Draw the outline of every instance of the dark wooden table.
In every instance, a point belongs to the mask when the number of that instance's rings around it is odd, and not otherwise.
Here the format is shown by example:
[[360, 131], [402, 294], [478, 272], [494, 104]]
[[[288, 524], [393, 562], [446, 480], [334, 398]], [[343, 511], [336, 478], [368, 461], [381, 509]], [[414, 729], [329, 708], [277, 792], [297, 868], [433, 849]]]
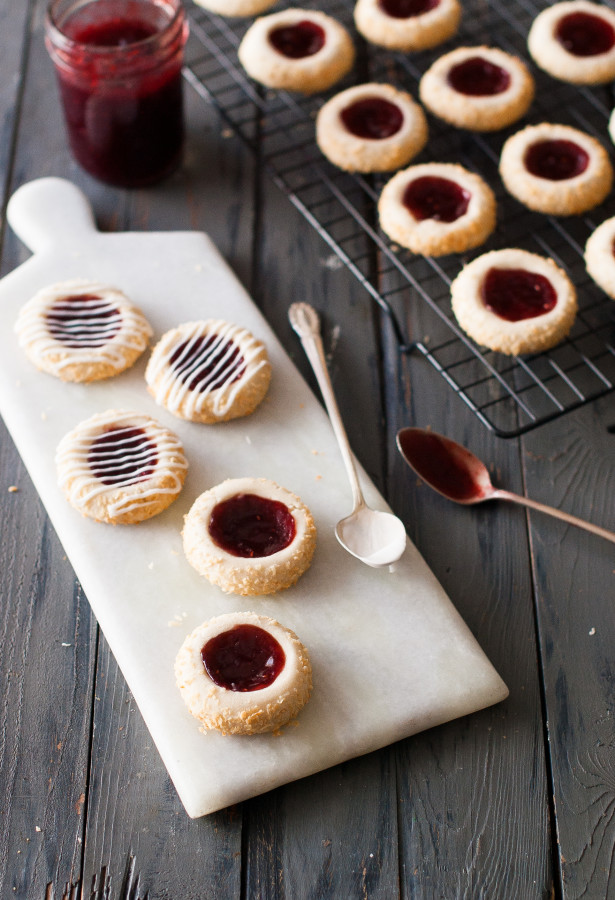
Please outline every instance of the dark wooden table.
[[[402, 424], [428, 425], [461, 441], [487, 460], [498, 483], [613, 529], [615, 418], [612, 393], [515, 438], [503, 439], [489, 431], [420, 355], [400, 353], [389, 322], [345, 267], [332, 264], [331, 252], [210, 106], [187, 84], [188, 145], [183, 167], [160, 187], [132, 192], [105, 187], [80, 171], [67, 149], [51, 65], [43, 46], [43, 2], [23, 0], [0, 5], [0, 160], [2, 203], [23, 183], [46, 174], [67, 177], [85, 190], [102, 230], [198, 229], [209, 233], [263, 311], [298, 367], [314, 382], [286, 316], [291, 300], [308, 300], [322, 312], [332, 374], [355, 452], [408, 528], [409, 533], [511, 690], [508, 701], [199, 820], [188, 819], [10, 437], [3, 428], [0, 438], [0, 675], [0, 897], [35, 900], [84, 897], [230, 900], [234, 898], [371, 898], [479, 898], [515, 900], [615, 897], [611, 870], [615, 843], [615, 558], [611, 544], [548, 518], [503, 504], [467, 509], [451, 505], [418, 482], [397, 456], [394, 435]], [[1, 274], [5, 275], [29, 256], [7, 226], [2, 231]], [[403, 319], [411, 334], [430, 328], [422, 306], [408, 305]]]

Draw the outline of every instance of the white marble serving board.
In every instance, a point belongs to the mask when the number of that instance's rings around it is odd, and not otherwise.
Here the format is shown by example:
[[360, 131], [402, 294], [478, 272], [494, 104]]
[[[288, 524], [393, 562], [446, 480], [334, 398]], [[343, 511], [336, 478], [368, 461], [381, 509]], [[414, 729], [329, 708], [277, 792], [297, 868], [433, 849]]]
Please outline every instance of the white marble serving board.
[[[335, 540], [334, 524], [351, 509], [350, 490], [327, 415], [234, 275], [206, 235], [193, 232], [104, 234], [97, 232], [88, 200], [73, 184], [49, 177], [20, 187], [9, 204], [8, 221], [34, 255], [0, 282], [0, 410], [190, 817], [198, 817], [502, 700], [508, 690], [411, 542], [394, 571], [369, 568], [347, 554]], [[13, 329], [19, 308], [42, 286], [77, 277], [118, 285], [144, 310], [157, 336], [181, 322], [214, 316], [245, 326], [267, 344], [274, 372], [269, 395], [253, 416], [212, 426], [183, 422], [157, 406], [144, 388], [145, 359], [117, 378], [88, 385], [66, 384], [33, 368], [19, 348]], [[186, 708], [174, 682], [173, 662], [184, 635], [214, 614], [247, 609], [274, 617], [295, 631], [311, 652], [314, 693], [297, 720], [278, 736], [232, 737], [202, 732]], [[199, 576], [184, 559], [180, 535], [184, 516], [199, 493], [231, 476], [268, 477], [299, 495], [310, 508], [318, 526], [318, 545], [311, 568], [293, 588], [272, 597], [248, 598], [228, 596]], [[163, 514], [139, 525], [113, 527], [85, 519], [66, 502], [56, 483], [54, 456], [59, 439], [83, 419], [108, 408], [136, 409], [156, 417], [181, 437], [191, 466], [179, 499]], [[367, 500], [382, 509], [387, 505], [362, 472]]]

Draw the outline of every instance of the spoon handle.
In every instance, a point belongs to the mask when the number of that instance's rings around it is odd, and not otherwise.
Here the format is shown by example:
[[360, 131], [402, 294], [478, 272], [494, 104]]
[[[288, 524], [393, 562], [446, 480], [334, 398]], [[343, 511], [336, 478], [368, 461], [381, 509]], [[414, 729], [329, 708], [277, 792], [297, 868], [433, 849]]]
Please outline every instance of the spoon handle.
[[547, 514], [592, 533], [605, 539], [615, 543], [615, 533], [602, 528], [558, 509], [541, 503], [505, 490], [496, 489], [490, 498], [507, 500]]
[[288, 313], [290, 324], [298, 335], [318, 382], [351, 484], [355, 507], [365, 505], [352, 453], [329, 375], [321, 337], [319, 316], [315, 309], [307, 303], [300, 302], [291, 304]]

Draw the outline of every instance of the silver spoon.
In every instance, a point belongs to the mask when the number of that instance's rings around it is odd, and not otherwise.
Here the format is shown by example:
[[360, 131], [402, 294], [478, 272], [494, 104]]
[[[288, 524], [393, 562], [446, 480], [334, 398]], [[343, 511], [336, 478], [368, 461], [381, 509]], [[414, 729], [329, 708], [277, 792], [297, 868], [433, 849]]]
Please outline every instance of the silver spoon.
[[406, 427], [397, 432], [397, 446], [405, 460], [424, 482], [448, 499], [458, 503], [469, 505], [495, 499], [507, 500], [547, 514], [615, 543], [615, 534], [555, 508], [502, 489], [495, 488], [484, 464], [466, 448], [452, 440], [427, 429]]
[[391, 565], [399, 559], [405, 550], [407, 540], [405, 528], [400, 519], [390, 513], [375, 510], [366, 505], [362, 492], [350, 447], [333, 390], [327, 367], [321, 337], [319, 315], [308, 303], [293, 303], [289, 309], [289, 321], [298, 335], [318, 381], [351, 484], [354, 504], [351, 514], [338, 522], [335, 531], [338, 541], [349, 553], [372, 567], [382, 567]]

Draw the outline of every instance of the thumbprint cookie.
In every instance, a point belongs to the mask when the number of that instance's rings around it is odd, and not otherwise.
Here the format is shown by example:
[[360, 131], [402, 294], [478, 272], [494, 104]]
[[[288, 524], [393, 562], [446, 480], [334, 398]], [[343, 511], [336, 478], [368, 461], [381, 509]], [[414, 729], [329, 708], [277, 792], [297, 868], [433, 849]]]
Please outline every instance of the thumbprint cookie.
[[328, 89], [350, 71], [354, 62], [355, 54], [354, 44], [345, 27], [335, 19], [321, 11], [291, 8], [257, 19], [246, 32], [238, 48], [239, 60], [250, 77], [267, 87], [298, 92], [307, 95]]
[[461, 5], [458, 0], [358, 0], [354, 9], [354, 17], [356, 28], [368, 42], [394, 50], [408, 52], [428, 49], [437, 46], [450, 38], [458, 31], [461, 15]]
[[425, 145], [428, 135], [426, 118], [422, 109], [410, 95], [387, 84], [370, 83], [352, 87], [332, 97], [319, 111], [316, 122], [316, 136], [318, 145], [325, 156], [338, 167], [347, 171], [367, 172], [391, 171], [407, 164]]
[[520, 118], [526, 113], [534, 97], [534, 81], [523, 61], [495, 47], [475, 47], [460, 47], [441, 57], [426, 71], [420, 82], [420, 98], [427, 108], [438, 117], [459, 128], [484, 132], [501, 130]]
[[316, 542], [316, 529], [311, 512], [298, 497], [269, 480], [261, 478], [230, 479], [200, 495], [187, 514], [182, 534], [184, 551], [189, 562], [199, 573], [226, 592], [242, 595], [270, 594], [287, 588], [296, 582], [311, 564]]
[[527, 127], [508, 138], [502, 149], [500, 160], [500, 175], [509, 193], [526, 206], [534, 211], [560, 216], [579, 214], [599, 205], [612, 189], [613, 169], [606, 150], [597, 139], [575, 128], [565, 125], [543, 123]]
[[611, 217], [596, 228], [589, 237], [585, 246], [585, 262], [587, 271], [591, 277], [608, 296], [615, 299], [615, 217]]
[[230, 18], [237, 18], [254, 16], [264, 12], [274, 5], [277, 0], [195, 0], [196, 4], [209, 11]]
[[112, 524], [133, 524], [152, 517], [166, 509], [176, 498], [183, 486], [188, 466], [182, 446], [177, 436], [146, 415], [124, 410], [107, 410], [82, 422], [62, 439], [57, 449], [56, 460], [59, 484], [70, 503], [86, 517]]
[[542, 351], [551, 348], [564, 339], [573, 325], [577, 310], [576, 291], [567, 274], [550, 259], [519, 249], [503, 249], [489, 252], [475, 259], [463, 268], [451, 285], [452, 309], [461, 327], [477, 343], [504, 354], [515, 355]]
[[482, 244], [494, 229], [496, 220], [496, 202], [493, 192], [481, 177], [457, 164], [430, 163], [411, 167], [399, 172], [385, 185], [377, 205], [382, 229], [393, 241], [415, 253], [436, 256], [463, 251]]
[[307, 702], [312, 691], [312, 671], [308, 652], [295, 633], [272, 618], [249, 612], [235, 612], [220, 615], [202, 624], [186, 637], [176, 657], [175, 666], [176, 683], [189, 710], [201, 724], [201, 731], [215, 730], [227, 735], [251, 735], [275, 731], [294, 719]]
[[547, 7], [534, 19], [528, 35], [528, 49], [537, 65], [553, 77], [563, 81], [578, 84], [602, 84], [615, 79], [615, 12], [607, 6], [584, 0], [567, 0]]
[[271, 376], [271, 368], [265, 346], [246, 329], [224, 321], [212, 320], [185, 323], [165, 333], [153, 349], [145, 374], [148, 389], [157, 403], [180, 418], [208, 424], [225, 421], [252, 413], [267, 393]]
[[68, 382], [89, 382], [114, 376], [133, 365], [149, 344], [152, 331], [142, 312], [117, 288], [85, 280], [76, 279], [45, 287], [27, 302], [20, 312], [15, 327], [20, 345], [37, 368]]

